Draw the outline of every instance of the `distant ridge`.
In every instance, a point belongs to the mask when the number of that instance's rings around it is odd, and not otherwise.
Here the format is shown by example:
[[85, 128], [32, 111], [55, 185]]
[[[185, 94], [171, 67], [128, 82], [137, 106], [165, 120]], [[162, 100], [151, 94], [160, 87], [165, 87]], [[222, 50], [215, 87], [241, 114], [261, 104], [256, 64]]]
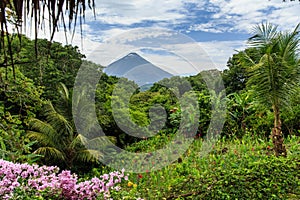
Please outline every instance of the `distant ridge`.
[[129, 53], [129, 54], [122, 58], [112, 63], [105, 68], [104, 71], [106, 74], [119, 77], [124, 77], [129, 79], [130, 80], [134, 81], [140, 86], [147, 84], [152, 84], [163, 79], [164, 78], [169, 78], [173, 76], [173, 75], [154, 65], [136, 53]]

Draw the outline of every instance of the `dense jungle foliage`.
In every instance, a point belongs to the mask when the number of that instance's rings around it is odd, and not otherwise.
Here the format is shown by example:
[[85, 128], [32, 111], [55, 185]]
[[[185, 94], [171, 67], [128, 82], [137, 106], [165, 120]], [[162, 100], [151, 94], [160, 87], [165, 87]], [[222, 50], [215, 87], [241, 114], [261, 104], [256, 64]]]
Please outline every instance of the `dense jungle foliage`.
[[[108, 139], [117, 146], [132, 152], [148, 152], [162, 147], [167, 144], [181, 125], [182, 117], [187, 110], [183, 109], [179, 98], [187, 99], [196, 97], [199, 105], [190, 105], [199, 109], [199, 116], [196, 116], [197, 130], [193, 136], [195, 140], [187, 152], [176, 162], [162, 170], [138, 175], [132, 173], [129, 177], [129, 182], [123, 183], [124, 190], [109, 194], [116, 198], [135, 199], [142, 197], [149, 199], [198, 199], [232, 199], [236, 198], [269, 199], [298, 199], [300, 195], [299, 171], [300, 167], [299, 155], [300, 151], [300, 91], [299, 78], [300, 74], [298, 27], [290, 33], [282, 34], [269, 24], [263, 24], [256, 29], [264, 27], [275, 33], [271, 39], [262, 35], [251, 38], [252, 46], [233, 55], [227, 62], [227, 69], [221, 72], [210, 70], [210, 74], [221, 73], [226, 90], [213, 93], [208, 89], [204, 78], [206, 72], [186, 77], [175, 76], [153, 84], [149, 90], [140, 90], [135, 83], [124, 78], [109, 76], [102, 72], [103, 67], [86, 60], [84, 55], [75, 47], [41, 39], [34, 41], [22, 36], [21, 40], [15, 35], [10, 35], [11, 45], [13, 51], [14, 73], [12, 67], [7, 48], [0, 49], [0, 158], [8, 161], [42, 165], [55, 166], [78, 173], [84, 179], [112, 171], [99, 161], [112, 153], [87, 147], [86, 142], [99, 142], [103, 145], [112, 145], [104, 142], [103, 136], [93, 133], [94, 137], [90, 138], [76, 130], [72, 114], [72, 98], [73, 88], [77, 73], [82, 64], [98, 71], [101, 76], [95, 90], [95, 108], [98, 121]], [[219, 100], [226, 104], [226, 120], [221, 133], [222, 138], [206, 158], [200, 158], [197, 152], [206, 136], [208, 127], [212, 116], [212, 103]], [[149, 138], [138, 138], [128, 135], [115, 121], [116, 116], [120, 123], [127, 124], [127, 128], [131, 128], [129, 120], [142, 127], [150, 126], [159, 132], [154, 136]], [[165, 109], [165, 117], [154, 113], [150, 119], [149, 112], [154, 105], [159, 105]], [[126, 99], [129, 99], [129, 118], [127, 117]], [[187, 123], [185, 127], [193, 126]], [[44, 198], [50, 195], [46, 192]], [[38, 54], [34, 53], [37, 47]]]

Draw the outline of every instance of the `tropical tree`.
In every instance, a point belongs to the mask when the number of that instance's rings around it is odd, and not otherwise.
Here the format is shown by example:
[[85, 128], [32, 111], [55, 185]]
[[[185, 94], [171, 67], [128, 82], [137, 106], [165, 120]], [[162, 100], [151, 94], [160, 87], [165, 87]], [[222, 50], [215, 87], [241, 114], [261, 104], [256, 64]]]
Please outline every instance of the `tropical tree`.
[[247, 86], [252, 88], [255, 92], [255, 96], [258, 101], [264, 105], [271, 107], [274, 115], [274, 126], [272, 129], [272, 133], [271, 137], [274, 145], [274, 151], [277, 156], [281, 155], [285, 156], [287, 152], [283, 142], [282, 125], [280, 113], [282, 106], [288, 106], [292, 95], [296, 93], [299, 82], [300, 61], [298, 53], [299, 41], [299, 23], [292, 32], [282, 32], [277, 30], [277, 26], [268, 23], [264, 23], [260, 25], [257, 25], [254, 29], [254, 35], [250, 38], [248, 42], [250, 46], [256, 48], [261, 56], [258, 62], [256, 62], [245, 53], [244, 55], [248, 60], [250, 65], [249, 78]]
[[244, 53], [246, 53], [250, 58], [256, 62], [260, 61], [257, 59], [261, 56], [258, 51], [254, 48], [248, 48], [243, 51], [241, 51], [229, 58], [228, 62], [227, 60], [227, 65], [228, 69], [225, 69], [222, 73], [222, 77], [226, 90], [226, 94], [237, 93], [239, 93], [246, 88], [246, 83], [248, 79], [248, 72], [247, 68], [250, 66], [244, 65], [243, 64], [243, 59], [240, 58], [242, 58]]
[[[10, 71], [5, 72], [4, 68], [0, 68], [0, 158], [2, 159], [9, 160], [15, 162], [27, 162], [31, 163], [37, 160], [39, 156], [31, 153], [31, 148], [34, 142], [29, 142], [25, 137], [26, 123], [28, 119], [34, 116], [36, 112], [38, 112], [42, 105], [42, 101], [40, 97], [42, 92], [41, 88], [35, 86], [32, 80], [26, 77], [16, 67], [16, 78], [14, 81], [12, 78], [12, 72]], [[8, 77], [4, 78], [1, 77]]]
[[[34, 81], [35, 85], [44, 87], [44, 91], [42, 95], [43, 98], [50, 99], [56, 105], [59, 95], [57, 91], [57, 86], [59, 82], [63, 82], [69, 88], [73, 87], [77, 72], [81, 65], [85, 56], [81, 54], [77, 46], [74, 47], [70, 45], [63, 45], [57, 42], [50, 42], [45, 39], [38, 39], [35, 41], [23, 36], [21, 38], [21, 42], [18, 41], [18, 38], [15, 34], [11, 36], [11, 44], [14, 60], [15, 68], [19, 68], [24, 75]], [[0, 67], [11, 66], [11, 61], [5, 60], [5, 55], [0, 53]], [[35, 56], [35, 42], [39, 50], [37, 56]], [[2, 50], [6, 52], [7, 48]], [[49, 49], [49, 44], [51, 45]]]
[[[71, 115], [71, 112], [67, 111], [58, 112], [49, 100], [44, 104], [43, 112], [44, 120], [32, 118], [29, 123], [30, 129], [27, 133], [27, 137], [37, 141], [38, 145], [34, 153], [43, 155], [45, 164], [54, 164], [61, 163], [62, 167], [71, 169], [75, 167], [75, 163], [80, 162], [87, 163], [99, 163], [104, 155], [103, 151], [100, 149], [107, 143], [103, 136], [93, 137], [95, 138], [89, 138], [85, 135], [78, 133], [75, 128]], [[60, 108], [71, 108], [70, 104], [72, 103], [68, 90], [63, 83], [61, 85], [60, 92], [62, 96], [62, 104], [66, 106]], [[114, 139], [110, 137], [110, 141]]]

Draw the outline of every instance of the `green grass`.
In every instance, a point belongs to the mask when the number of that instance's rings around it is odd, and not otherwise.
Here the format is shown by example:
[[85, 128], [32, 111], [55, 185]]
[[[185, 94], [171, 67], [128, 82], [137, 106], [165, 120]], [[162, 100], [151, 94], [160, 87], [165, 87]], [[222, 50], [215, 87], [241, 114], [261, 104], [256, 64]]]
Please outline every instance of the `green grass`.
[[[147, 173], [139, 174], [131, 173], [128, 180], [138, 187], [128, 186], [126, 182], [119, 193], [113, 195], [114, 199], [135, 199], [139, 197], [152, 200], [153, 199], [300, 199], [300, 137], [289, 137], [285, 141], [288, 151], [288, 156], [278, 158], [273, 155], [272, 146], [272, 142], [253, 136], [247, 135], [240, 139], [220, 139], [214, 146], [211, 152], [205, 156], [201, 156], [202, 139], [196, 139], [190, 147], [182, 157], [180, 162], [176, 162], [169, 165], [158, 171], [151, 171]], [[150, 139], [142, 141], [126, 149], [131, 151], [148, 152], [162, 147], [158, 144], [166, 144], [172, 137], [164, 135], [159, 135]]]

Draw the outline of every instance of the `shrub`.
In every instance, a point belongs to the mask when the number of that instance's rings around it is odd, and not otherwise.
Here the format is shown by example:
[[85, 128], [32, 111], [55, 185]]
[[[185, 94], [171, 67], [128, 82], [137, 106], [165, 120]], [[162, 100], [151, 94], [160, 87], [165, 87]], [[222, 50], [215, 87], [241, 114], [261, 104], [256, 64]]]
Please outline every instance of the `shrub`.
[[116, 184], [121, 183], [122, 179], [128, 180], [128, 177], [124, 175], [124, 169], [121, 173], [117, 171], [102, 175], [99, 179], [95, 177], [89, 180], [79, 182], [76, 174], [71, 174], [71, 172], [66, 170], [59, 172], [59, 167], [47, 166], [43, 166], [24, 164], [16, 164], [4, 160], [0, 160], [0, 198], [5, 199], [38, 199], [42, 198], [49, 199], [61, 199], [74, 200], [88, 199], [90, 200], [99, 198], [106, 199], [110, 196], [110, 190], [118, 191], [121, 187]]

